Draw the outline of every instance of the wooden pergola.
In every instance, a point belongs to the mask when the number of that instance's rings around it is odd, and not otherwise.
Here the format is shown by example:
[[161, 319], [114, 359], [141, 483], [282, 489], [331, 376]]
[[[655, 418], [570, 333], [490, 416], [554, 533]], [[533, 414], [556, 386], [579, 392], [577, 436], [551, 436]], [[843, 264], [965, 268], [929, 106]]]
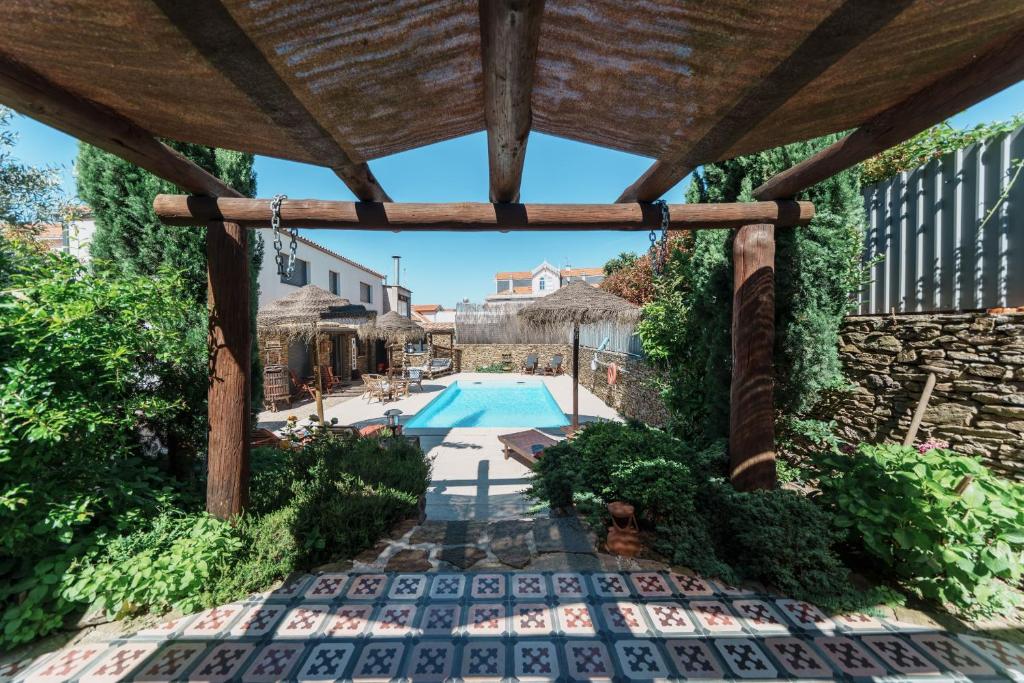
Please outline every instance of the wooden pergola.
[[[284, 201], [283, 225], [340, 229], [401, 230], [648, 230], [660, 226], [660, 208], [651, 204], [698, 165], [838, 131], [853, 133], [755, 189], [756, 203], [723, 205], [669, 205], [671, 228], [734, 228], [733, 367], [730, 438], [731, 477], [741, 490], [775, 485], [772, 379], [775, 228], [804, 225], [814, 208], [794, 200], [805, 189], [1024, 79], [1024, 4], [1018, 0], [722, 0], [653, 0], [640, 4], [611, 0], [383, 0], [372, 2], [265, 0], [6, 0], [0, 4], [0, 102], [139, 165], [191, 195], [158, 197], [156, 211], [168, 224], [207, 225], [211, 358], [208, 510], [221, 518], [237, 514], [245, 505], [248, 485], [249, 357], [248, 229], [269, 225], [270, 202], [242, 196], [159, 140], [166, 137], [330, 167], [354, 194], [358, 202]], [[645, 173], [608, 205], [534, 205], [517, 203], [530, 130], [655, 158]], [[394, 204], [366, 161], [481, 130], [488, 131], [490, 204]]]

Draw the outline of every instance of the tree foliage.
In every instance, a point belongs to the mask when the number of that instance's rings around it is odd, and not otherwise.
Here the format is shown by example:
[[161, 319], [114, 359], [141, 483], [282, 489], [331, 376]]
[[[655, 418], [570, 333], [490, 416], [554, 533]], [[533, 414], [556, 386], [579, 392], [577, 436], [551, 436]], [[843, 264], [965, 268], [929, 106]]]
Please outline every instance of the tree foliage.
[[9, 128], [14, 113], [10, 109], [0, 106], [0, 224], [7, 234], [33, 233], [33, 227], [41, 224], [62, 222], [67, 216], [69, 208], [61, 188], [59, 174], [56, 168], [30, 166], [21, 162], [13, 155], [17, 137]]

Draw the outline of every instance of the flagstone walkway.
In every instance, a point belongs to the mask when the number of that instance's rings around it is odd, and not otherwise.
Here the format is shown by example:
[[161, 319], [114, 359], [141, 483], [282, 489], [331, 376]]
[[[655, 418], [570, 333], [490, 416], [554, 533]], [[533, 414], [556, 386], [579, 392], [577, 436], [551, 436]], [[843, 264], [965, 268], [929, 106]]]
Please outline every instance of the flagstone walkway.
[[49, 681], [328, 681], [667, 680], [697, 678], [756, 680], [833, 679], [1024, 680], [1024, 649], [997, 640], [945, 633], [934, 629], [859, 615], [831, 618], [807, 603], [755, 593], [687, 575], [663, 572], [487, 572], [478, 573], [368, 573], [307, 575], [278, 590], [169, 622], [119, 641], [75, 646], [42, 658], [20, 670], [0, 669], [0, 680]]

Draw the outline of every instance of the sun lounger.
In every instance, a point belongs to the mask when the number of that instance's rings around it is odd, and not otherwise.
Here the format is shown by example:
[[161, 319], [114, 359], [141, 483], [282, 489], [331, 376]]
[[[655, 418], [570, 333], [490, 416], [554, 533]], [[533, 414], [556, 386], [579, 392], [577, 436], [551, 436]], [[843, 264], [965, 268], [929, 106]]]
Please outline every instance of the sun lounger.
[[535, 374], [537, 369], [538, 361], [538, 355], [529, 353], [522, 367], [522, 372], [525, 374]]
[[560, 375], [563, 371], [562, 367], [563, 359], [563, 355], [554, 355], [550, 360], [547, 366], [543, 370], [543, 374], [548, 375]]
[[433, 358], [425, 370], [425, 374], [431, 379], [452, 372], [452, 363], [450, 358]]
[[505, 460], [511, 458], [532, 469], [536, 461], [542, 454], [545, 448], [557, 444], [557, 440], [535, 429], [499, 436], [498, 441], [503, 444]]

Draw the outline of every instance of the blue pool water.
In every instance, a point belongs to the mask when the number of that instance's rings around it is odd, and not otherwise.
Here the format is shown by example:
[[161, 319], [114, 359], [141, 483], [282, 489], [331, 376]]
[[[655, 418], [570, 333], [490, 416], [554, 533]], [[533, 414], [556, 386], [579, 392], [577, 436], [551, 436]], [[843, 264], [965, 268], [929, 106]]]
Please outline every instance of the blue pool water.
[[570, 424], [544, 384], [536, 380], [524, 380], [472, 381], [458, 380], [452, 384], [420, 411], [406, 424], [405, 428], [510, 427], [556, 428]]

